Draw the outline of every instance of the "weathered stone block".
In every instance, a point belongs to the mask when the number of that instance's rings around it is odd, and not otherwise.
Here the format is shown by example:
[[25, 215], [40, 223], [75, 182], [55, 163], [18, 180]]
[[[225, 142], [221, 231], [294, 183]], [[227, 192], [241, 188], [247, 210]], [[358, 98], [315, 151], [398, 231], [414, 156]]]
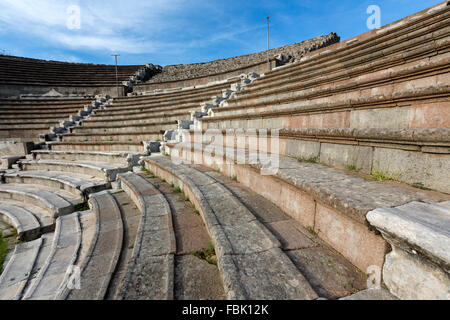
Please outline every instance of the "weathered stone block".
[[347, 145], [326, 143], [322, 143], [320, 150], [320, 162], [329, 165], [341, 168], [345, 168], [349, 166], [355, 166], [359, 170], [364, 173], [368, 174], [371, 172], [372, 162], [372, 147], [364, 147], [352, 145]]
[[420, 183], [424, 186], [429, 188], [448, 193], [450, 192], [450, 163], [448, 154], [433, 154], [384, 148], [374, 148], [372, 170], [379, 170], [386, 176], [390, 175], [400, 180], [411, 184]]

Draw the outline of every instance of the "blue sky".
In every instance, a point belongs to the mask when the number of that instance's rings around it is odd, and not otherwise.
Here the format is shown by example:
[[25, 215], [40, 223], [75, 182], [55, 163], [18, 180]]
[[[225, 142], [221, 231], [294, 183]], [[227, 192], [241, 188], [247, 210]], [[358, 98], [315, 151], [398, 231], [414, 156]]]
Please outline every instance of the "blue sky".
[[[302, 41], [320, 35], [336, 32], [344, 40], [367, 31], [366, 21], [368, 17], [366, 10], [369, 5], [378, 5], [381, 10], [381, 25], [387, 24], [442, 2], [435, 0], [283, 0], [148, 0], [108, 0], [0, 0], [0, 53], [52, 60], [110, 64], [114, 62], [111, 53], [120, 53], [119, 64], [144, 64], [150, 62], [160, 65], [203, 62], [266, 50], [266, 26], [263, 17], [272, 13], [270, 46], [275, 47]], [[73, 5], [80, 7], [80, 29], [68, 29], [67, 22], [72, 14], [66, 10]]]

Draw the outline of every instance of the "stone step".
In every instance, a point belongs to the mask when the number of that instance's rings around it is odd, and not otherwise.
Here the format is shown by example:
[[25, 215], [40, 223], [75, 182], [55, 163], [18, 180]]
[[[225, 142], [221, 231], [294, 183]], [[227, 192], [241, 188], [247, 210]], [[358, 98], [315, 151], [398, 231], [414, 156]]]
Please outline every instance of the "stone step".
[[73, 112], [44, 112], [40, 113], [36, 112], [18, 113], [15, 112], [7, 113], [0, 112], [0, 118], [6, 120], [6, 119], [15, 120], [22, 120], [28, 119], [32, 120], [49, 119], [64, 119], [68, 117], [77, 113], [77, 111]]
[[[30, 138], [34, 140], [34, 141], [38, 141], [40, 139], [36, 138], [41, 134], [47, 133], [50, 131], [50, 127], [46, 128], [30, 128], [24, 129], [26, 128], [6, 129], [0, 129], [0, 139], [9, 138]], [[34, 139], [32, 138], [35, 137]]]
[[65, 126], [62, 124], [66, 123], [67, 119], [63, 119], [62, 121], [59, 121], [51, 123], [46, 123], [38, 124], [34, 123], [30, 124], [0, 124], [0, 130], [11, 130], [9, 131], [22, 129], [25, 130], [39, 130], [37, 129], [47, 130], [52, 127], [60, 127]]
[[130, 167], [116, 166], [100, 162], [65, 161], [57, 160], [23, 160], [19, 163], [24, 171], [43, 171], [62, 172], [76, 174], [80, 174], [86, 176], [90, 176], [94, 178], [98, 178], [110, 182], [115, 181], [117, 173], [129, 171]]
[[119, 189], [118, 191], [111, 193], [118, 204], [121, 213], [123, 225], [123, 240], [121, 253], [107, 291], [107, 295], [105, 296], [105, 300], [110, 300], [117, 299], [120, 287], [127, 272], [129, 262], [134, 248], [136, 236], [138, 230], [142, 215], [139, 209], [122, 189]]
[[367, 214], [367, 219], [371, 226], [375, 227], [391, 245], [393, 250], [387, 254], [383, 268], [383, 280], [390, 291], [401, 299], [414, 300], [432, 299], [433, 300], [449, 300], [450, 276], [450, 217], [450, 201], [439, 203], [427, 203], [415, 201], [394, 207], [377, 208]]
[[15, 119], [4, 119], [0, 120], [0, 124], [1, 126], [5, 126], [7, 125], [12, 127], [13, 128], [18, 126], [22, 126], [27, 127], [34, 126], [37, 124], [53, 126], [56, 126], [63, 120], [66, 118], [41, 119], [25, 119], [17, 118]]
[[56, 227], [52, 244], [50, 248], [50, 252], [43, 265], [33, 282], [26, 290], [22, 298], [25, 300], [50, 300], [57, 299], [64, 289], [69, 283], [71, 273], [69, 268], [75, 264], [81, 241], [81, 235], [80, 222], [78, 217], [80, 213], [76, 212], [65, 216], [58, 217], [56, 221]]
[[281, 77], [289, 77], [302, 70], [308, 71], [310, 69], [315, 70], [328, 67], [333, 65], [337, 67], [336, 61], [340, 61], [339, 65], [352, 65], [351, 60], [355, 61], [353, 64], [363, 61], [362, 57], [369, 56], [373, 60], [380, 57], [384, 57], [397, 52], [412, 47], [410, 40], [425, 35], [437, 35], [440, 33], [435, 31], [442, 27], [448, 27], [447, 23], [449, 15], [449, 11], [444, 2], [437, 6], [388, 25], [374, 31], [367, 32], [358, 36], [322, 49], [314, 51], [305, 55], [302, 59], [291, 68], [275, 70], [265, 73], [265, 80], [258, 81], [258, 85], [264, 82], [269, 82]]
[[[422, 59], [418, 61], [411, 62], [387, 69], [383, 69], [376, 71], [369, 70], [365, 73], [359, 76], [355, 76], [338, 81], [331, 79], [317, 77], [312, 80], [287, 85], [282, 87], [273, 84], [274, 88], [270, 90], [265, 89], [261, 92], [253, 94], [248, 94], [245, 90], [241, 93], [237, 94], [236, 98], [229, 100], [227, 106], [222, 109], [229, 112], [241, 108], [249, 107], [251, 108], [284, 103], [294, 100], [306, 99], [315, 100], [332, 95], [338, 96], [346, 93], [348, 94], [358, 89], [362, 91], [360, 96], [363, 97], [363, 94], [371, 92], [375, 88], [379, 88], [377, 94], [388, 92], [393, 86], [388, 86], [390, 82], [395, 81], [397, 83], [397, 88], [404, 88], [404, 82], [419, 83], [416, 77], [426, 78], [430, 81], [436, 82], [436, 76], [448, 74], [448, 68], [449, 52]], [[217, 110], [218, 114], [221, 110]]]
[[[122, 188], [130, 197], [142, 213], [141, 219], [135, 240], [132, 254], [128, 262], [128, 267], [115, 299], [136, 299], [165, 300], [174, 300], [174, 255], [176, 251], [176, 241], [173, 229], [171, 209], [165, 197], [150, 183], [142, 177], [133, 173], [125, 173], [118, 176]], [[145, 287], [141, 286], [142, 280], [146, 283]]]
[[86, 199], [89, 194], [101, 191], [110, 188], [110, 184], [99, 179], [93, 179], [92, 176], [76, 174], [78, 175], [69, 175], [58, 172], [46, 171], [42, 172], [38, 171], [20, 171], [15, 173], [5, 174], [3, 176], [5, 183], [20, 184], [39, 185], [67, 191], [79, 198]]
[[[94, 114], [98, 116], [118, 115], [135, 114], [139, 112], [169, 112], [174, 110], [179, 109], [191, 108], [197, 106], [201, 103], [206, 101], [210, 101], [214, 95], [197, 98], [192, 100], [188, 98], [183, 99], [178, 101], [174, 101], [160, 104], [158, 103], [154, 104], [150, 103], [143, 104], [139, 103], [132, 103], [129, 105], [116, 106], [112, 105], [108, 105], [101, 109], [95, 110]], [[220, 91], [218, 94], [220, 95]]]
[[[38, 234], [39, 236], [53, 232], [55, 228], [55, 221], [53, 217], [49, 216], [48, 212], [44, 209], [35, 205], [34, 203], [26, 202], [19, 200], [7, 199], [9, 200], [2, 200], [1, 206], [5, 208], [10, 208], [15, 211], [13, 212], [18, 215], [24, 216], [30, 214], [32, 214], [39, 224], [39, 230]], [[32, 237], [25, 234], [24, 242], [25, 241], [33, 240], [34, 236], [34, 232]], [[18, 230], [19, 238], [20, 240], [20, 233]]]
[[86, 127], [85, 126], [73, 127], [71, 128], [71, 132], [77, 134], [90, 134], [101, 133], [104, 135], [108, 135], [112, 133], [118, 134], [121, 133], [139, 133], [152, 132], [164, 130], [173, 130], [178, 128], [178, 125], [176, 121], [165, 121], [167, 122], [143, 123], [139, 124], [137, 123], [130, 125], [118, 125], [114, 126], [110, 125], [108, 126]]
[[[400, 183], [380, 182], [364, 178], [353, 173], [331, 168], [323, 165], [281, 156], [250, 160], [249, 155], [245, 149], [239, 150], [232, 148], [216, 149], [213, 157], [210, 151], [203, 153], [203, 146], [195, 146], [194, 148], [182, 153], [181, 158], [172, 153], [172, 159], [176, 165], [183, 159], [190, 163], [204, 164], [222, 172], [228, 177], [232, 177], [272, 202], [303, 225], [317, 233], [320, 237], [357, 267], [364, 272], [371, 266], [382, 266], [387, 245], [384, 239], [367, 227], [366, 213], [380, 207], [392, 207], [415, 201], [434, 202], [448, 200], [449, 196], [445, 194], [431, 191], [420, 190]], [[164, 160], [170, 162], [169, 157]], [[177, 148], [177, 153], [182, 148]]]
[[[135, 85], [139, 90], [140, 95], [131, 97], [120, 97], [114, 98], [115, 101], [120, 102], [127, 102], [131, 100], [141, 101], [144, 100], [144, 101], [150, 98], [163, 98], [170, 95], [170, 97], [192, 95], [190, 94], [204, 92], [212, 90], [216, 90], [220, 91], [223, 89], [229, 88], [231, 84], [241, 80], [239, 79], [235, 79], [231, 80], [225, 80], [220, 83], [216, 83], [200, 84], [195, 86], [187, 87], [185, 86], [173, 88], [169, 88], [162, 90], [158, 90], [142, 92], [140, 84]], [[142, 86], [146, 86], [143, 83]]]
[[[450, 146], [448, 139], [450, 129], [376, 129], [356, 129], [346, 128], [334, 129], [311, 129], [249, 130], [235, 129], [219, 130], [211, 129], [207, 131], [194, 130], [182, 132], [182, 141], [199, 143], [203, 143], [211, 148], [216, 147], [220, 150], [222, 142], [224, 146], [232, 148], [236, 146], [254, 151], [268, 152], [319, 163], [369, 175], [377, 172], [412, 185], [424, 188], [429, 188], [443, 192], [450, 190], [449, 162]], [[259, 144], [259, 150], [255, 147]]]
[[310, 229], [306, 229], [298, 222], [268, 200], [257, 194], [250, 188], [244, 186], [240, 183], [210, 168], [198, 165], [194, 168], [211, 177], [233, 193], [235, 197], [251, 211], [258, 221], [262, 223], [281, 243], [281, 248], [308, 281], [313, 289], [322, 298], [337, 299], [367, 288], [367, 275], [359, 270], [351, 263], [325, 243]]
[[108, 106], [108, 109], [114, 110], [118, 110], [135, 106], [140, 107], [157, 107], [168, 106], [178, 104], [198, 103], [203, 101], [208, 100], [213, 96], [221, 95], [223, 89], [228, 88], [230, 85], [226, 86], [222, 86], [221, 89], [217, 89], [200, 92], [190, 92], [189, 94], [179, 95], [168, 93], [164, 95], [164, 98], [160, 97], [150, 96], [152, 95], [146, 96], [143, 100], [142, 96], [132, 97], [128, 98], [127, 101], [122, 102], [114, 99], [112, 104]]
[[112, 132], [104, 133], [81, 133], [63, 134], [62, 137], [63, 142], [77, 142], [81, 143], [85, 142], [89, 143], [96, 142], [104, 142], [108, 143], [121, 142], [132, 142], [153, 141], [162, 140], [164, 131], [162, 130], [151, 131], [151, 130], [146, 132], [141, 131], [116, 133]]
[[200, 215], [196, 213], [194, 206], [180, 190], [157, 178], [150, 172], [146, 171], [141, 171], [139, 175], [152, 184], [164, 195], [172, 211], [173, 225], [176, 241], [176, 247], [174, 277], [174, 300], [222, 300], [226, 298], [220, 273], [217, 264], [216, 254], [207, 230]]
[[112, 151], [108, 152], [104, 151], [83, 151], [65, 150], [61, 151], [55, 150], [33, 150], [32, 153], [35, 160], [54, 160], [77, 161], [87, 161], [109, 163], [114, 164], [118, 164], [124, 166], [134, 166], [138, 164], [139, 157], [143, 155], [142, 153]]
[[[89, 127], [94, 127], [107, 126], [112, 125], [117, 123], [121, 124], [125, 126], [137, 124], [137, 125], [144, 124], [152, 124], [164, 122], [173, 122], [177, 120], [190, 120], [190, 112], [176, 112], [172, 113], [166, 113], [148, 117], [143, 114], [137, 117], [123, 116], [115, 116], [105, 117], [91, 118], [82, 122], [82, 126], [86, 128]], [[193, 110], [199, 108], [197, 105]], [[98, 118], [103, 118], [103, 120], [98, 120]]]
[[74, 205], [81, 203], [81, 199], [76, 199], [72, 194], [55, 189], [45, 188], [41, 186], [28, 185], [22, 184], [0, 184], [0, 199], [3, 201], [15, 200], [19, 201], [28, 202], [45, 210], [50, 218], [56, 218], [62, 215], [68, 214], [74, 211]]
[[8, 263], [0, 276], [0, 300], [18, 300], [22, 297], [23, 290], [30, 277], [32, 270], [37, 258], [43, 240], [41, 238], [28, 242], [17, 244]]
[[81, 107], [72, 108], [56, 110], [52, 108], [44, 109], [37, 109], [33, 108], [27, 109], [17, 109], [14, 107], [7, 109], [0, 110], [0, 115], [14, 115], [15, 117], [25, 115], [29, 115], [33, 114], [40, 115], [44, 115], [51, 114], [56, 115], [75, 114], [80, 110], [84, 109]]
[[218, 257], [218, 264], [222, 277], [226, 293], [229, 299], [316, 299], [317, 295], [304, 277], [280, 248], [281, 244], [255, 217], [230, 191], [210, 177], [188, 166], [182, 165], [174, 165], [168, 158], [159, 156], [145, 157], [145, 166], [159, 177], [170, 182], [184, 191], [201, 213], [215, 246]]
[[13, 226], [17, 230], [18, 236], [19, 241], [29, 241], [37, 239], [40, 235], [41, 231], [41, 226], [37, 218], [29, 211], [22, 207], [19, 207], [7, 202], [0, 202], [0, 219]]
[[[181, 104], [171, 105], [167, 107], [162, 107], [145, 109], [143, 108], [138, 108], [131, 110], [118, 111], [106, 109], [94, 110], [88, 120], [105, 119], [103, 120], [113, 119], [117, 119], [121, 117], [137, 117], [141, 116], [144, 117], [148, 117], [163, 114], [170, 114], [184, 112], [188, 112], [199, 109], [200, 103], [194, 103], [192, 104]], [[204, 102], [212, 99], [208, 98], [203, 101]]]
[[106, 152], [126, 152], [141, 153], [145, 153], [144, 143], [140, 142], [103, 142], [97, 141], [99, 142], [52, 142], [48, 144], [51, 148], [52, 151], [69, 151]]
[[87, 213], [81, 218], [82, 230], [81, 248], [76, 265], [81, 269], [81, 278], [80, 289], [73, 290], [67, 289], [59, 296], [60, 299], [77, 300], [100, 300], [104, 299], [120, 255], [123, 241], [123, 224], [119, 206], [112, 195], [107, 190], [103, 192], [92, 194], [89, 201], [92, 211]]

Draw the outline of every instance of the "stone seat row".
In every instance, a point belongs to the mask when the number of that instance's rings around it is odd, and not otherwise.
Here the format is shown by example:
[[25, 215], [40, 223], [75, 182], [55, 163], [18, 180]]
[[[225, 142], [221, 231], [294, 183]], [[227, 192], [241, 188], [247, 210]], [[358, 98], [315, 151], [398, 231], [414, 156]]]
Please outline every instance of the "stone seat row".
[[[419, 59], [427, 55], [433, 54], [438, 46], [444, 52], [448, 51], [447, 41], [449, 26], [448, 28], [449, 10], [446, 4], [443, 3], [435, 7], [386, 26], [381, 29], [365, 33], [356, 37], [313, 52], [308, 54], [288, 68], [280, 68], [271, 72], [263, 79], [253, 86], [262, 88], [273, 82], [284, 80], [279, 85], [288, 83], [288, 77], [294, 77], [316, 75], [318, 71], [322, 71], [326, 74], [331, 74], [349, 69], [354, 69], [349, 75], [364, 71], [369, 66], [375, 71], [380, 68], [402, 64], [409, 60]], [[354, 68], [360, 65], [362, 69]], [[430, 46], [423, 46], [426, 42]]]
[[[165, 144], [163, 152], [170, 155], [175, 165], [167, 158], [160, 161], [164, 167], [171, 167], [184, 163], [196, 163], [205, 165], [241, 183], [269, 200], [302, 224], [316, 233], [326, 242], [364, 272], [376, 267], [383, 271], [385, 259], [392, 238], [401, 236], [390, 229], [391, 236], [381, 237], [370, 225], [367, 220], [368, 213], [386, 208], [400, 208], [405, 205], [422, 204], [422, 210], [435, 210], [430, 207], [449, 200], [450, 196], [446, 193], [422, 190], [400, 183], [380, 182], [349, 171], [337, 169], [303, 159], [297, 159], [280, 155], [277, 159], [273, 157], [259, 158], [244, 148], [235, 147], [215, 148], [209, 143], [185, 143]], [[396, 269], [384, 270], [386, 278], [389, 278], [391, 292], [401, 297], [431, 297], [445, 298], [446, 292], [441, 290], [450, 284], [450, 278], [444, 266], [449, 262], [447, 258], [442, 263], [443, 255], [435, 256], [428, 254], [425, 265], [417, 267], [421, 274], [420, 281], [426, 281], [426, 285], [420, 284], [421, 290], [415, 293], [405, 288], [407, 280], [396, 274]], [[449, 210], [440, 209], [442, 213], [432, 221], [427, 222], [426, 216], [420, 217], [420, 209], [417, 219], [424, 219], [418, 223], [423, 226], [431, 223], [437, 228], [427, 231], [437, 235], [444, 233], [444, 239], [448, 225]], [[150, 159], [146, 161], [149, 169], [155, 172], [160, 165]], [[438, 292], [427, 291], [427, 285], [434, 286], [437, 282]], [[415, 285], [419, 285], [418, 281], [409, 279]], [[404, 245], [409, 248], [414, 248], [414, 244]], [[420, 238], [420, 233], [415, 233], [414, 237]], [[436, 273], [439, 280], [435, 280]], [[437, 264], [434, 258], [440, 261]]]
[[401, 181], [417, 187], [433, 189], [449, 193], [450, 189], [449, 163], [450, 145], [449, 139], [450, 129], [358, 129], [338, 128], [320, 129], [311, 129], [249, 130], [238, 129], [197, 131], [183, 131], [183, 141], [187, 144], [205, 144], [213, 153], [216, 149], [220, 151], [225, 147], [249, 149], [255, 152], [272, 153], [276, 155], [286, 156], [305, 161], [315, 162], [368, 175], [380, 175], [386, 179]]
[[[17, 245], [0, 278], [0, 299], [7, 299], [43, 300], [51, 299], [65, 299], [76, 298], [76, 294], [88, 291], [91, 297], [103, 299], [111, 277], [119, 257], [122, 244], [122, 223], [119, 206], [109, 192], [102, 192], [90, 195], [90, 210], [81, 212], [74, 212], [57, 218], [54, 232], [47, 233], [35, 240]], [[69, 282], [70, 268], [81, 267], [83, 290], [72, 291], [73, 287], [68, 286]], [[95, 277], [91, 276], [94, 270]]]

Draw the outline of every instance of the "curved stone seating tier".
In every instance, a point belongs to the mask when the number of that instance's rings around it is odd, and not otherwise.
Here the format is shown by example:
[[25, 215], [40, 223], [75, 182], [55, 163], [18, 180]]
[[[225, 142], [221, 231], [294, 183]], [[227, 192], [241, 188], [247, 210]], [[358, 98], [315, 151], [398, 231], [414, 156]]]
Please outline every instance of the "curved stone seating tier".
[[[62, 135], [63, 142], [75, 142], [80, 143], [84, 142], [88, 143], [97, 142], [108, 142], [112, 143], [117, 142], [133, 142], [142, 145], [142, 141], [151, 141], [162, 140], [164, 131], [152, 131], [150, 130], [146, 132], [123, 132], [117, 133], [113, 132], [103, 133], [85, 133], [87, 134], [80, 133], [66, 134]], [[117, 149], [118, 150], [110, 150], [113, 151], [125, 151]]]
[[[265, 86], [269, 82], [288, 77], [299, 75], [300, 69], [304, 72], [323, 70], [326, 74], [329, 70], [342, 71], [342, 67], [349, 68], [369, 62], [374, 62], [372, 71], [376, 70], [381, 65], [393, 65], [403, 64], [408, 57], [418, 59], [435, 51], [435, 45], [446, 45], [447, 41], [440, 40], [448, 35], [448, 27], [449, 9], [445, 2], [434, 7], [385, 26], [381, 29], [368, 32], [334, 45], [305, 55], [299, 62], [291, 67], [283, 68], [266, 73], [266, 78], [253, 87]], [[404, 59], [395, 55], [403, 51]], [[426, 42], [430, 46], [423, 46]], [[378, 60], [382, 64], [377, 64]], [[449, 50], [445, 49], [442, 53]]]
[[197, 111], [201, 108], [199, 103], [194, 104], [181, 105], [177, 105], [166, 107], [161, 108], [149, 109], [141, 108], [120, 111], [102, 112], [98, 113], [93, 113], [89, 118], [84, 121], [86, 123], [97, 120], [97, 119], [102, 120], [106, 119], [107, 120], [122, 119], [130, 117], [132, 118], [140, 115], [143, 117], [150, 116], [155, 117], [158, 115], [170, 113], [170, 114], [183, 113], [194, 111]]
[[44, 112], [28, 112], [22, 113], [18, 112], [0, 113], [1, 118], [5, 120], [10, 119], [14, 121], [27, 120], [37, 120], [39, 124], [39, 120], [44, 119], [66, 119], [72, 115], [76, 114], [79, 109], [77, 111], [73, 112], [56, 112], [58, 111], [50, 112], [52, 111]]
[[227, 89], [234, 83], [238, 83], [240, 81], [240, 77], [236, 76], [222, 81], [216, 82], [212, 82], [205, 84], [190, 86], [191, 87], [182, 86], [174, 88], [162, 89], [151, 91], [145, 92], [140, 95], [129, 97], [119, 97], [115, 98], [116, 103], [120, 104], [121, 103], [130, 101], [130, 98], [133, 98], [133, 101], [146, 101], [152, 97], [157, 100], [159, 99], [166, 100], [169, 93], [171, 99], [176, 98], [185, 97], [191, 95], [195, 95], [207, 93], [211, 91], [219, 91]]
[[86, 134], [101, 133], [105, 135], [112, 133], [125, 133], [132, 132], [136, 133], [143, 132], [154, 132], [164, 130], [173, 130], [178, 128], [178, 125], [176, 121], [171, 121], [161, 122], [157, 121], [159, 122], [134, 124], [124, 125], [126, 124], [120, 125], [110, 126], [86, 127], [82, 126], [70, 128], [71, 132], [77, 134]]
[[0, 276], [0, 300], [17, 300], [21, 298], [24, 288], [27, 283], [33, 268], [33, 266], [38, 256], [39, 251], [41, 248], [43, 240], [41, 238], [28, 242], [16, 245], [11, 258]]
[[75, 176], [66, 174], [56, 171], [52, 172], [52, 171], [20, 171], [18, 172], [1, 174], [0, 176], [6, 184], [21, 184], [38, 185], [66, 191], [71, 193], [76, 197], [86, 199], [89, 194], [104, 190], [109, 188], [111, 184], [99, 179], [93, 179], [91, 175], [86, 175], [78, 174]]
[[63, 128], [73, 123], [71, 116], [84, 115], [90, 107], [93, 101], [92, 99], [62, 99], [2, 99], [0, 102], [0, 139], [11, 139], [9, 138], [21, 139], [28, 138], [35, 142], [39, 142], [39, 135], [50, 133], [56, 128]]
[[[182, 189], [187, 196], [191, 199], [200, 212], [213, 241], [215, 247], [226, 295], [230, 299], [316, 299], [317, 295], [308, 282], [280, 248], [281, 244], [255, 217], [241, 202], [236, 199], [230, 191], [210, 177], [203, 173], [187, 166], [173, 164], [168, 158], [159, 156], [155, 157], [145, 158], [145, 166], [161, 178]], [[246, 237], [242, 237], [244, 233]]]
[[[320, 87], [303, 91], [283, 92], [264, 98], [260, 102], [250, 99], [243, 101], [238, 105], [228, 102], [228, 106], [212, 110], [213, 117], [201, 120], [207, 122], [221, 122], [227, 124], [224, 120], [237, 121], [241, 118], [246, 119], [263, 119], [278, 118], [277, 127], [313, 127], [319, 125], [331, 127], [419, 127], [436, 127], [449, 126], [448, 113], [448, 67], [450, 60], [450, 53], [432, 57], [426, 69], [427, 73], [417, 65], [413, 68], [405, 66], [400, 66], [408, 71], [412, 70], [413, 74], [401, 73], [401, 80], [394, 81], [393, 72], [381, 72], [389, 75], [382, 84], [380, 77], [372, 82], [371, 87], [366, 88], [353, 82], [346, 84], [348, 90], [336, 84], [324, 88]], [[435, 65], [439, 65], [441, 69], [437, 70]], [[292, 114], [289, 120], [285, 117]], [[371, 78], [370, 74], [363, 77]], [[274, 128], [273, 124], [267, 128]], [[391, 121], [386, 123], [386, 118]]]
[[2, 220], [13, 226], [17, 231], [19, 240], [23, 241], [27, 241], [34, 240], [39, 237], [40, 233], [40, 228], [41, 226], [38, 219], [33, 215], [33, 213], [22, 207], [17, 206], [11, 203], [1, 202], [0, 205], [0, 220]]
[[4, 126], [8, 126], [12, 128], [23, 126], [26, 128], [28, 126], [39, 125], [39, 124], [51, 126], [57, 126], [62, 121], [58, 119], [38, 119], [34, 118], [30, 119], [17, 118], [15, 119], [4, 119], [0, 120], [0, 127]]
[[151, 124], [159, 122], [165, 122], [172, 123], [178, 120], [191, 120], [191, 113], [188, 111], [195, 111], [199, 109], [197, 105], [186, 112], [186, 111], [158, 113], [149, 113], [148, 115], [145, 113], [135, 113], [139, 116], [128, 116], [124, 118], [117, 116], [92, 117], [82, 122], [83, 129], [84, 128], [106, 126], [118, 123], [124, 126], [144, 124]]
[[37, 128], [27, 128], [29, 129], [21, 128], [14, 129], [8, 128], [10, 129], [4, 129], [0, 128], [0, 139], [17, 138], [19, 139], [24, 138], [30, 138], [28, 139], [37, 142], [39, 141], [39, 134], [46, 133], [50, 130], [50, 126], [41, 126]]
[[[145, 179], [138, 175], [133, 173], [126, 173], [118, 176], [122, 188], [134, 202], [142, 214], [134, 243], [133, 250], [128, 262], [126, 273], [118, 289], [118, 295], [114, 298], [122, 300], [133, 296], [137, 293], [147, 299], [154, 300], [170, 300], [174, 299], [174, 255], [176, 252], [176, 243], [172, 220], [172, 212], [169, 204], [162, 193], [149, 182]], [[141, 288], [141, 278], [150, 276], [152, 281], [146, 282], [146, 286]]]
[[[367, 212], [378, 208], [399, 206], [413, 201], [434, 202], [449, 200], [450, 195], [421, 190], [398, 184], [368, 180], [351, 173], [314, 163], [300, 162], [296, 159], [283, 156], [279, 156], [278, 168], [273, 162], [274, 167], [271, 175], [264, 175], [259, 172], [266, 165], [254, 159], [250, 165], [249, 153], [233, 148], [227, 148], [204, 152], [205, 145], [188, 143], [185, 148], [168, 145], [172, 159], [185, 159], [191, 164], [194, 159], [216, 170], [220, 170], [225, 175], [233, 178], [271, 201], [306, 227], [311, 228], [331, 246], [364, 272], [371, 266], [382, 267], [387, 246], [382, 238], [367, 227], [366, 216]], [[242, 156], [236, 159], [235, 152]], [[170, 158], [165, 161], [170, 163]], [[151, 164], [151, 160], [146, 161]]]
[[74, 161], [87, 161], [100, 162], [114, 164], [124, 166], [133, 166], [137, 164], [139, 158], [142, 154], [141, 153], [125, 152], [112, 152], [90, 151], [76, 151], [64, 150], [60, 151], [54, 150], [33, 150], [32, 155], [33, 159], [38, 160], [51, 160]]
[[213, 151], [222, 149], [222, 145], [232, 148], [236, 147], [249, 149], [253, 151], [271, 152], [282, 155], [304, 160], [311, 159], [316, 162], [343, 169], [350, 169], [365, 174], [370, 174], [374, 172], [380, 172], [384, 175], [403, 182], [444, 192], [450, 192], [449, 160], [450, 154], [450, 129], [360, 129], [331, 128], [327, 129], [306, 129], [254, 130], [231, 130], [182, 131], [183, 139], [186, 143], [202, 143]]
[[15, 109], [17, 108], [13, 107], [4, 110], [0, 110], [2, 115], [15, 114], [61, 114], [59, 113], [65, 114], [69, 113], [71, 114], [75, 114], [80, 110], [84, 109], [84, 106], [75, 106], [77, 107], [73, 107], [60, 109], [52, 107], [40, 109], [39, 108], [19, 109]]
[[[58, 85], [84, 85], [88, 84], [101, 85], [109, 85], [114, 86], [116, 82], [115, 73], [115, 66], [65, 63], [5, 56], [0, 56], [0, 69], [2, 74], [0, 81], [4, 83], [24, 83], [49, 85], [53, 84]], [[144, 66], [118, 66], [118, 72], [119, 82], [126, 81]]]
[[223, 94], [219, 91], [208, 95], [203, 95], [199, 97], [192, 99], [188, 97], [179, 99], [172, 101], [160, 103], [156, 102], [154, 103], [150, 102], [146, 102], [127, 105], [113, 106], [115, 105], [108, 105], [103, 108], [96, 110], [95, 115], [120, 114], [126, 114], [123, 112], [138, 112], [136, 111], [145, 112], [171, 110], [175, 107], [180, 108], [184, 107], [185, 108], [190, 107], [194, 105], [198, 105], [203, 102], [211, 101], [213, 96], [220, 96]]
[[155, 105], [170, 104], [171, 102], [186, 101], [197, 101], [202, 98], [217, 95], [221, 95], [222, 90], [226, 90], [230, 88], [231, 84], [236, 83], [236, 81], [232, 81], [225, 83], [218, 86], [216, 85], [212, 85], [208, 87], [200, 88], [195, 88], [187, 90], [181, 89], [181, 92], [169, 92], [162, 94], [153, 94], [141, 96], [135, 96], [124, 98], [114, 98], [112, 105], [109, 106], [111, 109], [118, 108], [125, 106], [146, 105]]
[[115, 181], [117, 173], [129, 171], [130, 167], [128, 166], [124, 166], [120, 167], [106, 163], [89, 161], [90, 162], [54, 160], [21, 160], [20, 165], [24, 171], [41, 171], [64, 172], [78, 175], [89, 176], [109, 182]]
[[38, 99], [28, 98], [19, 99], [15, 98], [8, 98], [6, 99], [0, 98], [0, 106], [5, 106], [9, 107], [16, 106], [20, 107], [23, 106], [43, 106], [41, 105], [50, 106], [57, 106], [55, 107], [61, 106], [79, 104], [89, 104], [93, 100], [89, 98], [79, 97], [69, 97], [71, 98], [63, 97], [58, 97], [54, 98], [47, 97]]
[[[55, 225], [55, 219], [51, 216], [49, 214], [47, 210], [38, 206], [33, 202], [25, 202], [21, 199], [2, 199], [0, 205], [4, 210], [8, 210], [10, 214], [15, 215], [23, 215], [25, 218], [30, 212], [35, 218], [39, 224], [39, 230], [29, 233], [25, 228], [21, 228], [24, 230], [22, 236], [18, 229], [18, 233], [19, 239], [23, 238], [23, 241], [28, 241], [33, 240], [42, 235], [50, 232], [54, 231]], [[19, 220], [19, 223], [22, 218], [21, 216]]]
[[22, 201], [24, 203], [30, 203], [45, 210], [48, 216], [53, 218], [73, 212], [75, 205], [82, 203], [81, 197], [77, 197], [66, 191], [36, 185], [16, 184], [9, 183], [9, 184], [0, 184], [0, 200], [3, 202], [7, 202], [10, 200]]
[[50, 247], [50, 251], [41, 268], [36, 276], [23, 293], [22, 299], [27, 300], [48, 300], [57, 298], [61, 294], [63, 289], [67, 286], [70, 274], [67, 271], [69, 267], [74, 265], [81, 243], [81, 228], [79, 218], [79, 213], [75, 212], [64, 216], [58, 217], [56, 221], [56, 226], [52, 243]]
[[[128, 141], [109, 141], [107, 142], [98, 141], [94, 142], [53, 142], [48, 144], [52, 151], [85, 151], [92, 152], [90, 151], [109, 152], [115, 152], [119, 151], [124, 152], [128, 151], [129, 152], [145, 153], [144, 145], [142, 141], [138, 142]], [[159, 134], [157, 139], [161, 139], [162, 134]], [[152, 138], [151, 140], [157, 140]], [[89, 139], [86, 140], [89, 141]]]
[[81, 300], [99, 300], [104, 299], [112, 276], [118, 262], [122, 247], [123, 237], [123, 224], [120, 210], [118, 204], [114, 198], [107, 190], [96, 194], [92, 194], [89, 199], [91, 210], [85, 213], [80, 213], [81, 229], [81, 246], [75, 263], [81, 270], [81, 278], [80, 289], [75, 290], [65, 287], [57, 299]]

